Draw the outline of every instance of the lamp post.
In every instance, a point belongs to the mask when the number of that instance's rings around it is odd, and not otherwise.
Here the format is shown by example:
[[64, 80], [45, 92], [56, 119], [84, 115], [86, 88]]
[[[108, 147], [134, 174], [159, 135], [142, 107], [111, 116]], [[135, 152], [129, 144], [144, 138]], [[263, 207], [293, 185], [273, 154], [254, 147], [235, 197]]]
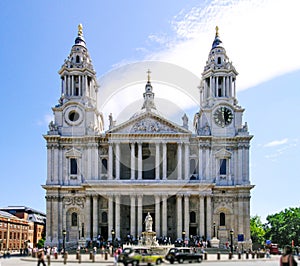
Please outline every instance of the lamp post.
[[230, 231], [231, 248], [231, 252], [233, 255], [233, 234], [234, 232], [232, 228]]
[[215, 239], [216, 235], [216, 224], [214, 220], [213, 225], [213, 236]]
[[63, 236], [63, 254], [65, 254], [65, 249], [66, 235], [67, 233], [65, 229], [64, 228], [62, 232]]
[[114, 242], [115, 236], [115, 232], [113, 228], [111, 231], [112, 239], [112, 245]]
[[185, 237], [186, 233], [183, 229], [182, 233], [183, 245], [184, 247], [185, 245]]

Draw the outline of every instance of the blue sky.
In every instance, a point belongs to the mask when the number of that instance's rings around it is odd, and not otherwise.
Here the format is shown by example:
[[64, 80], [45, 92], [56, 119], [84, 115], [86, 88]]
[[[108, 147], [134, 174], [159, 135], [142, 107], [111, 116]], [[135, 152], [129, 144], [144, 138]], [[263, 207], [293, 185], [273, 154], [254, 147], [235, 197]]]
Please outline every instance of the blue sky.
[[[256, 186], [252, 191], [251, 215], [259, 215], [263, 219], [267, 216], [288, 207], [299, 206], [299, 157], [298, 150], [300, 145], [299, 102], [300, 55], [298, 51], [300, 18], [299, 14], [300, 4], [298, 0], [256, 0], [175, 1], [171, 0], [133, 1], [79, 1], [1, 0], [0, 4], [1, 60], [1, 88], [2, 102], [1, 106], [2, 122], [0, 137], [1, 145], [1, 187], [0, 206], [17, 205], [25, 205], [45, 212], [45, 192], [41, 186], [46, 181], [46, 143], [42, 136], [48, 129], [48, 124], [52, 114], [51, 107], [55, 105], [60, 95], [60, 81], [58, 71], [69, 53], [77, 33], [77, 25], [82, 22], [84, 34], [99, 80], [118, 67], [141, 60], [156, 60], [173, 64], [183, 68], [200, 78], [204, 66], [215, 34], [215, 25], [219, 26], [220, 37], [229, 57], [239, 73], [237, 84], [239, 104], [245, 108], [244, 121], [248, 122], [250, 133], [254, 135], [251, 145], [251, 182]], [[196, 112], [197, 108], [186, 112]], [[105, 117], [106, 126], [109, 120]]]

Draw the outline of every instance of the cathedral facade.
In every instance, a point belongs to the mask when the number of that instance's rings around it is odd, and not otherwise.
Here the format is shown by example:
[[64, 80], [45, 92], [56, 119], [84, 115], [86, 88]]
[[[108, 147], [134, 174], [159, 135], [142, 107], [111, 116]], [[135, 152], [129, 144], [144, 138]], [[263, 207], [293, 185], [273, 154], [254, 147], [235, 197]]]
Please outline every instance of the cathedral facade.
[[202, 75], [199, 90], [199, 112], [195, 113], [192, 131], [188, 129], [188, 117], [184, 114], [181, 126], [161, 116], [156, 107], [154, 93], [149, 74], [141, 93], [144, 99], [143, 104], [131, 118], [117, 125], [110, 116], [108, 130], [104, 130], [104, 121], [102, 113], [98, 111], [97, 98], [101, 92], [81, 28], [79, 25], [77, 37], [69, 55], [59, 71], [61, 82], [61, 96], [57, 104], [53, 108], [54, 119], [49, 125], [49, 131], [44, 135], [47, 145], [47, 180], [43, 187], [46, 191], [46, 210], [47, 216], [46, 243], [52, 246], [59, 245], [65, 240], [68, 246], [96, 239], [100, 235], [105, 239], [117, 238], [122, 240], [129, 234], [136, 238], [140, 236], [144, 230], [143, 222], [147, 214], [151, 214], [153, 221], [153, 229], [158, 237], [167, 236], [173, 241], [184, 236], [199, 236], [207, 240], [216, 237], [224, 244], [230, 240], [232, 233], [234, 242], [250, 243], [250, 192], [253, 187], [250, 182], [249, 173], [249, 148], [252, 137], [249, 133], [247, 125], [242, 119], [244, 110], [237, 102], [236, 91], [236, 78], [238, 74], [228, 57], [224, 48], [217, 29]]

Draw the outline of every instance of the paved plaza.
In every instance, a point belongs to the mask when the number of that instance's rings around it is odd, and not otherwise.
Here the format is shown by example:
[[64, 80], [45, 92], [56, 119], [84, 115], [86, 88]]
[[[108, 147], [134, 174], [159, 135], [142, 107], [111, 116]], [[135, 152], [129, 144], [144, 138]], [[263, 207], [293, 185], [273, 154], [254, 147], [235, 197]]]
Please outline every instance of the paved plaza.
[[[225, 266], [230, 265], [238, 265], [243, 264], [243, 266], [262, 265], [262, 264], [270, 266], [279, 266], [279, 256], [273, 256], [269, 259], [265, 258], [257, 259], [258, 258], [252, 259], [250, 256], [248, 260], [244, 255], [240, 260], [236, 254], [230, 261], [227, 254], [221, 254], [219, 261], [216, 254], [208, 254], [207, 259], [201, 263], [205, 264], [209, 264], [210, 266], [221, 265], [221, 264]], [[64, 265], [74, 266], [79, 264], [83, 266], [88, 265], [103, 265], [113, 266], [114, 262], [113, 257], [109, 256], [107, 260], [99, 254], [95, 256], [95, 261], [91, 260], [89, 254], [82, 254], [80, 263], [78, 259], [76, 259], [76, 255], [71, 254], [67, 256], [69, 257], [65, 265], [64, 263], [62, 256], [59, 256], [57, 260], [51, 257], [50, 265]], [[26, 266], [33, 265], [37, 265], [37, 258], [28, 257], [12, 256], [9, 258], [0, 258], [0, 266], [5, 266], [22, 265]], [[189, 263], [187, 262], [183, 264], [187, 264], [191, 266], [194, 265], [199, 265], [199, 263]], [[165, 262], [161, 265], [168, 265], [168, 262]], [[46, 261], [45, 261], [48, 266], [47, 259]], [[118, 264], [120, 266], [123, 264]]]

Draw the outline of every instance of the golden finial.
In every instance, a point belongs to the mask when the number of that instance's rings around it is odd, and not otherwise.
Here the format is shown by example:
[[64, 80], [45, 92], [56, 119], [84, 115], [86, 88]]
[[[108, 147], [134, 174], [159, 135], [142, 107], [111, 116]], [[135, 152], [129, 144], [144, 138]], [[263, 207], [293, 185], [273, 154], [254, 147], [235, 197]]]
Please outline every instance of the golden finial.
[[78, 36], [82, 36], [83, 34], [83, 30], [82, 32], [83, 28], [82, 24], [79, 24], [78, 27]]
[[151, 72], [149, 68], [147, 72], [148, 82], [150, 82], [150, 76]]
[[219, 31], [218, 33], [219, 27], [217, 25], [215, 29], [216, 29], [216, 35], [218, 38], [219, 34]]

